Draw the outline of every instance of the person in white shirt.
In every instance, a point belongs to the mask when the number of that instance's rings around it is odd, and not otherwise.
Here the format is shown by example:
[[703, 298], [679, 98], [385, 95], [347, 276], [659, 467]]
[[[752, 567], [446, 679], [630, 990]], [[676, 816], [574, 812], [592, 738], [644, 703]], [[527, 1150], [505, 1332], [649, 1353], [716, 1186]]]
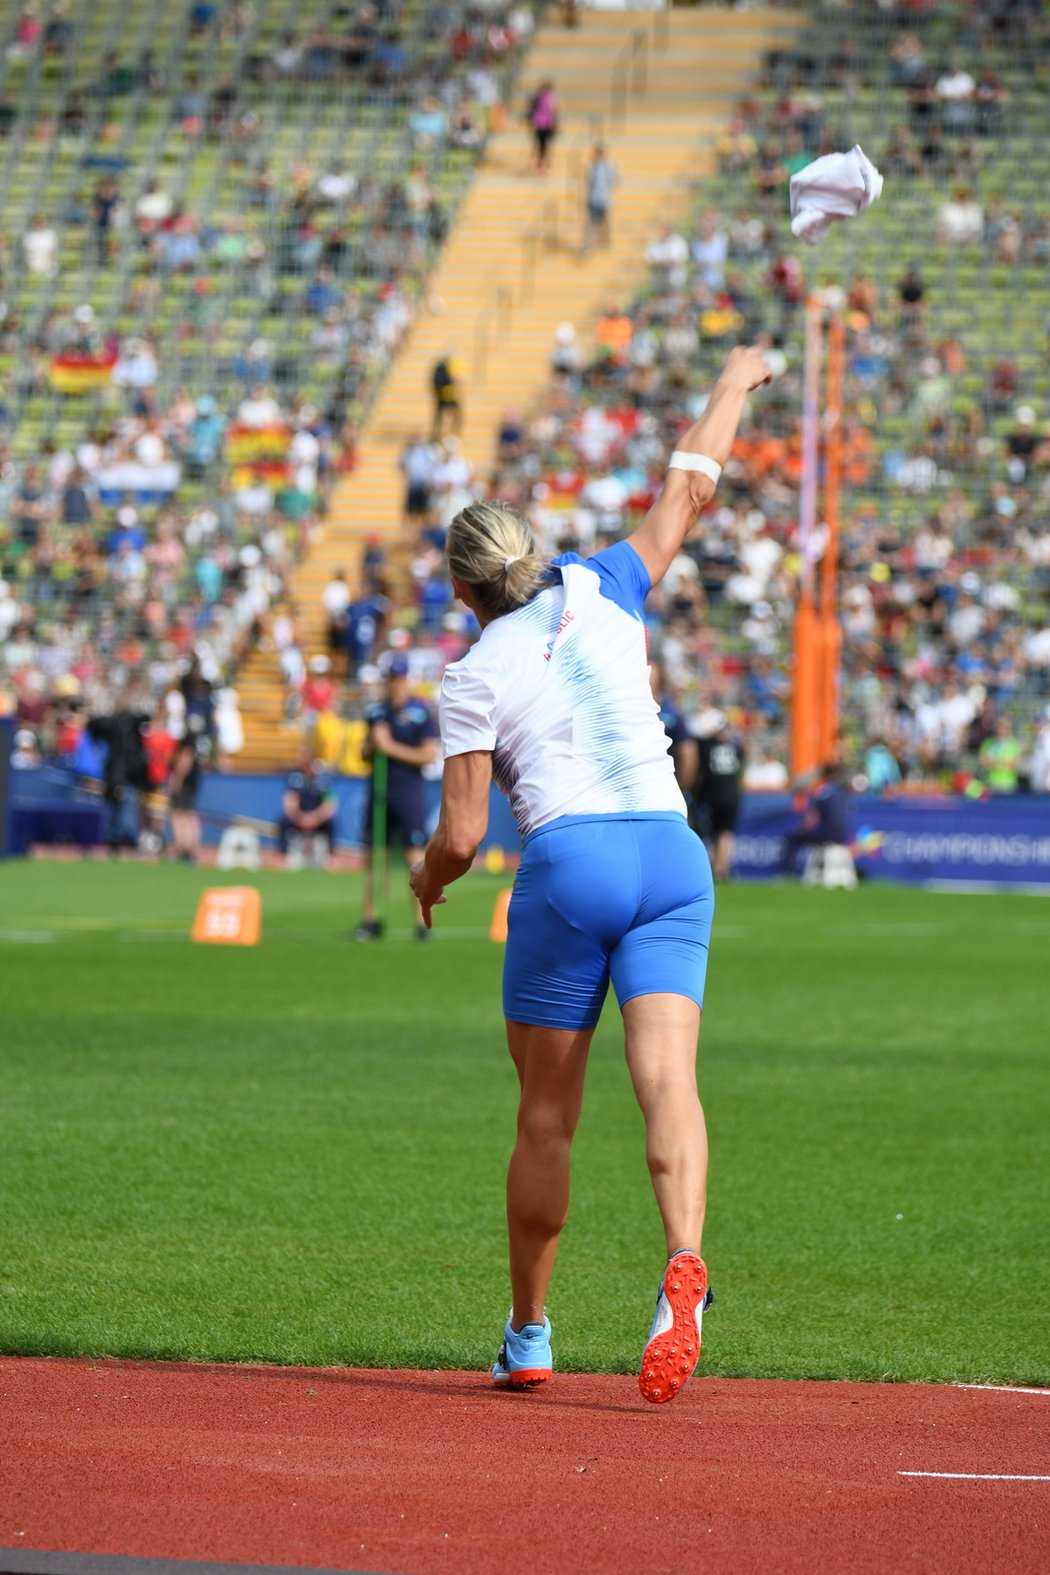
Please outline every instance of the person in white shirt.
[[322, 606], [326, 618], [328, 647], [334, 666], [338, 673], [345, 674], [348, 660], [347, 639], [347, 610], [352, 599], [344, 570], [336, 571], [322, 592]]
[[950, 201], [941, 206], [937, 215], [936, 226], [937, 240], [947, 244], [966, 244], [981, 240], [984, 228], [984, 214], [981, 205], [973, 199], [966, 188], [958, 188]]
[[443, 677], [439, 712], [445, 769], [439, 823], [410, 879], [427, 927], [449, 884], [468, 872], [485, 834], [492, 781], [508, 795], [525, 845], [510, 906], [503, 995], [509, 1047], [521, 1084], [517, 1140], [506, 1183], [512, 1305], [492, 1377], [498, 1386], [528, 1385], [551, 1377], [550, 1325], [543, 1308], [568, 1204], [570, 1145], [580, 1110], [588, 1048], [610, 981], [616, 990], [624, 1024], [628, 1066], [645, 1121], [650, 1172], [664, 1226], [668, 1260], [638, 1382], [646, 1399], [670, 1400], [690, 1377], [697, 1363], [708, 1280], [700, 1252], [706, 1190], [707, 1144], [695, 1066], [713, 903], [711, 871], [703, 845], [691, 830], [648, 677], [643, 602], [662, 578], [715, 489], [750, 392], [770, 379], [764, 353], [754, 348], [732, 351], [700, 420], [689, 428], [671, 459], [663, 490], [634, 535], [587, 560], [568, 553], [549, 565], [538, 555], [527, 523], [503, 504], [475, 503], [451, 521], [447, 550], [453, 590], [482, 626], [480, 641]]
[[317, 492], [318, 476], [318, 467], [321, 451], [321, 445], [314, 433], [304, 426], [295, 433], [289, 448], [289, 459], [293, 469], [296, 491], [312, 499]]
[[971, 74], [959, 65], [953, 64], [936, 80], [934, 91], [942, 106], [942, 121], [945, 131], [955, 135], [968, 133], [975, 125], [974, 99], [976, 83]]
[[1040, 794], [1050, 794], [1050, 706], [1046, 706], [1036, 732], [1029, 763], [1030, 791]]
[[338, 206], [346, 203], [355, 192], [357, 185], [355, 176], [335, 163], [317, 179], [317, 189], [319, 194], [326, 202]]
[[963, 100], [971, 98], [975, 92], [976, 84], [972, 76], [961, 66], [953, 65], [938, 78], [935, 85], [935, 92], [941, 100]]
[[154, 387], [158, 378], [158, 365], [153, 349], [147, 341], [137, 338], [129, 340], [121, 349], [119, 357], [113, 369], [112, 380], [118, 386], [137, 391]]
[[42, 214], [36, 214], [23, 237], [22, 244], [28, 270], [37, 275], [52, 277], [58, 273], [58, 235]]
[[687, 266], [690, 253], [689, 245], [685, 238], [668, 225], [657, 238], [650, 242], [645, 251], [645, 261], [660, 277], [666, 287], [679, 288], [685, 283]]
[[283, 412], [278, 402], [269, 392], [264, 384], [257, 384], [252, 386], [248, 394], [238, 407], [237, 420], [240, 425], [254, 429], [260, 429], [279, 424], [283, 421]]
[[145, 233], [150, 234], [171, 215], [174, 209], [173, 200], [169, 193], [162, 189], [156, 179], [151, 179], [146, 185], [135, 205], [135, 214], [140, 229]]

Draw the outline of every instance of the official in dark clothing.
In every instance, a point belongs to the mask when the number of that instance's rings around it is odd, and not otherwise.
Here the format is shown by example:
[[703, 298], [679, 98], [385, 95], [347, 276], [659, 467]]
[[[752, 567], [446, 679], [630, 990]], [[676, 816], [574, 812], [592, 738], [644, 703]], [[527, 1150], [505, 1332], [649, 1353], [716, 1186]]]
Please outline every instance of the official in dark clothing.
[[334, 839], [338, 804], [333, 788], [326, 777], [319, 771], [310, 751], [304, 751], [295, 770], [288, 777], [282, 803], [282, 814], [279, 826], [279, 839], [282, 852], [288, 854], [291, 837], [323, 839], [330, 850]]
[[785, 853], [788, 873], [797, 873], [798, 855], [803, 847], [826, 846], [848, 846], [851, 840], [850, 817], [851, 794], [843, 778], [842, 768], [833, 762], [823, 766], [820, 776], [811, 793], [800, 824], [787, 838]]
[[200, 853], [201, 827], [197, 806], [197, 799], [201, 784], [202, 758], [208, 751], [208, 740], [202, 729], [198, 727], [190, 729], [176, 745], [168, 786], [171, 815], [172, 839], [172, 856], [176, 861], [191, 864], [196, 863]]
[[[433, 712], [422, 700], [412, 694], [406, 658], [395, 656], [388, 667], [385, 698], [367, 712], [368, 731], [361, 754], [374, 762], [383, 757], [385, 772], [374, 769], [364, 831], [368, 854], [365, 876], [365, 907], [362, 921], [353, 937], [361, 941], [379, 938], [384, 929], [376, 914], [373, 872], [373, 832], [376, 816], [376, 795], [384, 784], [376, 778], [385, 775], [385, 846], [400, 845], [410, 865], [427, 840], [423, 769], [436, 759], [438, 730]], [[424, 939], [430, 937], [417, 911], [417, 938]]]
[[677, 782], [687, 799], [696, 777], [698, 762], [697, 743], [668, 687], [662, 667], [655, 661], [650, 664], [650, 687], [659, 709], [660, 720], [670, 741], [670, 752]]
[[87, 731], [94, 741], [105, 746], [106, 756], [103, 771], [104, 797], [109, 813], [107, 843], [111, 850], [137, 847], [141, 828], [139, 822], [140, 794], [148, 789], [148, 778], [144, 731], [150, 720], [148, 712], [135, 706], [130, 697], [125, 696], [111, 715], [90, 718]]
[[729, 725], [727, 717], [719, 710], [712, 709], [701, 713], [693, 727], [697, 735], [699, 756], [697, 774], [692, 794], [691, 821], [709, 849], [715, 880], [726, 880], [730, 877], [741, 798], [741, 783], [744, 766], [743, 752]]

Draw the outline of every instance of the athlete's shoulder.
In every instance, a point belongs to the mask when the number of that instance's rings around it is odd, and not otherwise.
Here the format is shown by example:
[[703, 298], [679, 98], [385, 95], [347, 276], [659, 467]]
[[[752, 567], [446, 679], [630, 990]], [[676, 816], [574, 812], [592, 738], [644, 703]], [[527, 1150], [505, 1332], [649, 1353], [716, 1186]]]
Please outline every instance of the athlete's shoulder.
[[496, 652], [491, 642], [487, 646], [483, 635], [462, 657], [446, 666], [442, 675], [439, 690], [439, 701], [443, 704], [453, 697], [465, 696], [491, 687], [491, 679], [500, 666]]
[[596, 577], [601, 594], [633, 617], [640, 617], [643, 604], [651, 588], [650, 576], [640, 556], [628, 540], [622, 540], [587, 559], [573, 553], [565, 554], [553, 561], [552, 568], [559, 570], [565, 578], [571, 580], [575, 572], [585, 571]]

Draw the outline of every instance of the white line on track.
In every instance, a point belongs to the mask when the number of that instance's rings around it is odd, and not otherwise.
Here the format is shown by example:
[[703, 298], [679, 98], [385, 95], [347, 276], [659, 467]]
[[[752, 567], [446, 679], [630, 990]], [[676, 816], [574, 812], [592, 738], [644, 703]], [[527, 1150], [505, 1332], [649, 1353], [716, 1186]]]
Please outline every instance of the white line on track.
[[121, 942], [145, 942], [183, 940], [189, 940], [189, 932], [182, 927], [178, 929], [152, 929], [124, 930], [117, 932], [115, 938]]
[[978, 1384], [958, 1383], [952, 1386], [962, 1389], [976, 1390], [1034, 1395], [1050, 1398], [1050, 1388], [1027, 1387], [1000, 1385]]
[[917, 1478], [932, 1478], [958, 1480], [989, 1481], [1050, 1482], [1050, 1475], [989, 1474], [919, 1471], [897, 1471], [898, 1476]]

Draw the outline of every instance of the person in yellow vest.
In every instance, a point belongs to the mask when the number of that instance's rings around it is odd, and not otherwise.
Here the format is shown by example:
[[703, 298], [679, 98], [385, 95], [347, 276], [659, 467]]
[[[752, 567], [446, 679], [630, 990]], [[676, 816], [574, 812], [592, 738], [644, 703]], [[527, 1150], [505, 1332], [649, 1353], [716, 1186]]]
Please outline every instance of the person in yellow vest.
[[987, 787], [995, 794], [1013, 793], [1018, 790], [1018, 767], [1022, 751], [1020, 743], [1014, 735], [1009, 719], [1003, 717], [996, 722], [994, 734], [981, 745], [978, 757], [980, 773]]
[[350, 714], [345, 708], [341, 715], [329, 707], [317, 714], [312, 737], [313, 756], [331, 770], [343, 776], [363, 778], [371, 774], [371, 762], [365, 758], [364, 748], [368, 733], [368, 724], [363, 717]]
[[340, 716], [330, 706], [317, 713], [312, 733], [311, 747], [314, 758], [331, 770], [339, 771], [343, 748], [344, 724]]
[[457, 436], [462, 429], [463, 413], [462, 405], [465, 374], [465, 366], [454, 350], [448, 350], [435, 364], [431, 373], [431, 383], [433, 403], [433, 416], [431, 432], [431, 441], [439, 441], [449, 430]]
[[371, 763], [364, 753], [370, 725], [362, 716], [351, 716], [344, 721], [343, 744], [339, 768], [341, 774], [352, 777], [363, 778], [371, 774]]

